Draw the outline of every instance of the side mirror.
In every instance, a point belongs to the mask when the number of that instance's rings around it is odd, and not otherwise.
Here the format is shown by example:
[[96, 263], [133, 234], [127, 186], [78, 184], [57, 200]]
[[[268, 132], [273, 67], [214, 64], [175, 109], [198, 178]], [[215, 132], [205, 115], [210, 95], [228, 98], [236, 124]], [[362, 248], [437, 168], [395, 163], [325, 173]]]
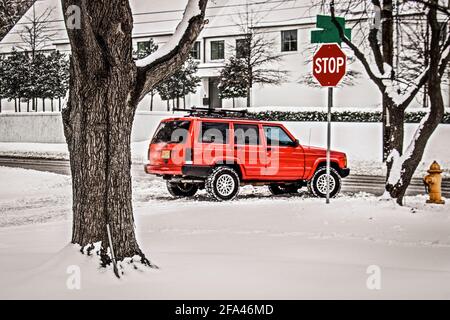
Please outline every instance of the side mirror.
[[300, 146], [300, 141], [297, 139], [293, 142], [292, 146], [296, 148]]

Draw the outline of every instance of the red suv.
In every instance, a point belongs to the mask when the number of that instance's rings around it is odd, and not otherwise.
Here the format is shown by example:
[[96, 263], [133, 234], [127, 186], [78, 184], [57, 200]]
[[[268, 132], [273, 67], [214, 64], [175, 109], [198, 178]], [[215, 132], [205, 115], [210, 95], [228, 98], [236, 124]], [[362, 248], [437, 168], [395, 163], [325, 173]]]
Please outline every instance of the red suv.
[[[175, 197], [193, 197], [199, 189], [205, 189], [212, 198], [219, 201], [232, 200], [237, 196], [241, 185], [268, 186], [272, 194], [277, 195], [297, 192], [306, 185], [313, 196], [326, 197], [327, 184], [326, 165], [326, 149], [302, 145], [282, 124], [240, 118], [224, 111], [208, 112], [191, 111], [190, 115], [162, 120], [149, 146], [149, 162], [145, 167], [145, 173], [162, 177], [166, 180], [168, 191]], [[347, 166], [347, 157], [343, 152], [331, 151], [330, 197], [334, 197], [340, 192], [342, 179], [351, 173]]]

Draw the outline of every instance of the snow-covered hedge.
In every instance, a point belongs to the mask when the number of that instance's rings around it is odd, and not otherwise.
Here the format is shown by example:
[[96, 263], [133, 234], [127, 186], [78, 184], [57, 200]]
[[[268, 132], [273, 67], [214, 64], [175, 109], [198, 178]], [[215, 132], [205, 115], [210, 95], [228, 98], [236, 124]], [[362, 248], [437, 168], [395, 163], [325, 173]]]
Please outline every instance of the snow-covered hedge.
[[[266, 121], [304, 121], [313, 122], [315, 121], [320, 122], [327, 121], [327, 113], [324, 111], [311, 111], [306, 111], [299, 112], [289, 111], [265, 111], [255, 112], [251, 114], [251, 117]], [[382, 116], [381, 111], [362, 111], [334, 110], [332, 116], [332, 122], [381, 122]], [[414, 111], [406, 113], [405, 118], [406, 123], [419, 123], [426, 113], [425, 111]], [[450, 124], [450, 113], [446, 111], [444, 118], [443, 123]]]

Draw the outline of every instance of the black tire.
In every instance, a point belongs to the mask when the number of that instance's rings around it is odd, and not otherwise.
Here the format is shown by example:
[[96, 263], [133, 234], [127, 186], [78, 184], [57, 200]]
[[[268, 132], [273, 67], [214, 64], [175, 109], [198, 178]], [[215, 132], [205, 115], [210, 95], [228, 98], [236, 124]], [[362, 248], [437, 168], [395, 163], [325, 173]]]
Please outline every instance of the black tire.
[[176, 183], [168, 181], [167, 182], [167, 188], [170, 194], [174, 197], [192, 197], [197, 193], [198, 189], [198, 185], [194, 184], [184, 183]]
[[205, 186], [207, 191], [211, 198], [217, 201], [229, 201], [234, 199], [238, 195], [240, 187], [240, 181], [239, 176], [234, 169], [229, 167], [222, 166], [214, 169], [211, 174], [207, 178]]
[[298, 193], [300, 187], [296, 186], [287, 186], [274, 184], [270, 184], [272, 185], [269, 185], [269, 190], [273, 195], [292, 194]]
[[[321, 198], [326, 198], [326, 167], [319, 167], [312, 178], [308, 183], [308, 189], [313, 196]], [[330, 197], [333, 198], [340, 193], [342, 185], [342, 180], [340, 176], [337, 171], [332, 167], [330, 172], [331, 178], [331, 184]]]

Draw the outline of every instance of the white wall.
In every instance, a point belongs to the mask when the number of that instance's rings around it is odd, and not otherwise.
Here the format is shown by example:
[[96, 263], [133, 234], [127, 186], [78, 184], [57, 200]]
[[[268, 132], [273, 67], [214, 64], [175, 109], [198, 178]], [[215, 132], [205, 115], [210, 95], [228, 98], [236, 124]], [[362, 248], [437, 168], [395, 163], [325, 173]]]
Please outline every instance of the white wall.
[[[32, 143], [65, 143], [62, 121], [60, 113], [42, 113], [12, 113], [0, 114], [0, 142], [14, 142], [21, 143], [25, 142]], [[167, 118], [173, 116], [173, 113], [155, 112], [138, 112], [135, 119], [132, 136], [132, 141], [135, 142], [147, 140], [152, 136], [161, 119]]]
[[64, 143], [64, 138], [62, 122], [60, 113], [5, 113], [0, 115], [0, 142], [27, 142], [50, 143]]

